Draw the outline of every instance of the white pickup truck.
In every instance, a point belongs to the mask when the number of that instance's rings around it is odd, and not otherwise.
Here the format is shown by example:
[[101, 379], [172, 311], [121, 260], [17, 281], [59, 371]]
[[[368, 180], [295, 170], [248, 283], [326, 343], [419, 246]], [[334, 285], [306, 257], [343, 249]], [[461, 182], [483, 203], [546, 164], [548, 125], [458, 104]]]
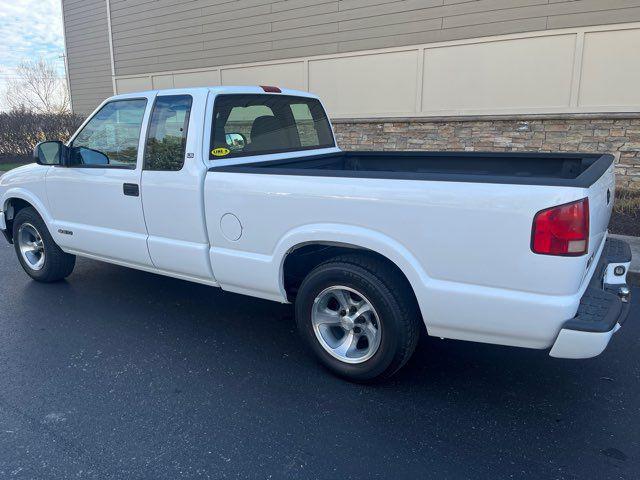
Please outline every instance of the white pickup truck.
[[59, 281], [72, 273], [77, 255], [218, 287], [230, 291], [281, 302], [294, 302], [299, 332], [322, 363], [337, 374], [358, 382], [391, 376], [410, 358], [422, 329], [432, 336], [549, 350], [553, 357], [586, 358], [600, 354], [626, 317], [629, 301], [626, 275], [631, 256], [627, 244], [606, 237], [614, 192], [613, 156], [574, 153], [386, 152], [342, 152], [336, 145], [329, 121], [317, 96], [273, 87], [217, 87], [152, 91], [116, 96], [105, 101], [84, 123], [66, 145], [59, 142], [40, 142], [34, 153], [37, 163], [13, 170], [0, 178], [0, 228], [15, 250], [22, 267], [35, 281]]

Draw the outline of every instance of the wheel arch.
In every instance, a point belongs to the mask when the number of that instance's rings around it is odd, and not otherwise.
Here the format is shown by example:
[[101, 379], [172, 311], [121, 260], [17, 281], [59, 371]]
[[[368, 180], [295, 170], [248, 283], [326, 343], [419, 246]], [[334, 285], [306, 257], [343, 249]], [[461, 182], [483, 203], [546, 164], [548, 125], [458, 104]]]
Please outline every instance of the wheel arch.
[[36, 197], [28, 191], [21, 189], [15, 189], [7, 191], [2, 201], [2, 209], [5, 213], [5, 219], [7, 226], [7, 234], [12, 241], [12, 230], [13, 220], [20, 210], [31, 207], [38, 213], [48, 227], [51, 223], [51, 219], [43, 203]]
[[350, 252], [359, 251], [366, 255], [374, 256], [388, 263], [398, 270], [407, 281], [421, 307], [420, 294], [423, 287], [428, 281], [428, 276], [416, 258], [403, 245], [386, 235], [376, 231], [354, 226], [326, 224], [302, 227], [291, 232], [278, 244], [276, 255], [280, 257], [280, 266], [279, 275], [281, 290], [284, 298], [290, 300], [295, 293], [296, 284], [291, 282], [291, 269], [295, 267], [295, 261], [308, 254], [311, 257], [301, 270], [295, 273], [298, 278], [308, 272], [320, 263], [331, 257]]

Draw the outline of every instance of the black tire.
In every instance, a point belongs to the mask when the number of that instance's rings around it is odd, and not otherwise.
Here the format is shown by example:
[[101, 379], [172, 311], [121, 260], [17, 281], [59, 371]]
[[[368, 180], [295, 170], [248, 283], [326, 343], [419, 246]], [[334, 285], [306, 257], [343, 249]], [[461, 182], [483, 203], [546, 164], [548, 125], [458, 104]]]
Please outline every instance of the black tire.
[[[295, 302], [296, 320], [299, 332], [321, 363], [338, 376], [357, 382], [370, 382], [388, 378], [397, 372], [409, 359], [414, 351], [420, 335], [422, 321], [411, 287], [405, 277], [396, 269], [385, 261], [362, 254], [350, 254], [337, 257], [319, 265], [307, 275], [299, 289]], [[372, 357], [360, 363], [347, 363], [332, 356], [322, 345], [315, 334], [312, 322], [312, 311], [314, 302], [317, 296], [326, 289], [333, 286], [344, 286], [362, 293], [373, 306], [378, 315], [381, 326], [381, 338], [379, 347]]]
[[[75, 265], [76, 257], [61, 250], [51, 236], [44, 222], [38, 213], [30, 206], [19, 211], [13, 222], [13, 237], [16, 254], [21, 265], [25, 271], [30, 277], [39, 282], [49, 283], [61, 280], [69, 276], [72, 272]], [[22, 225], [27, 224], [33, 226], [42, 239], [44, 251], [44, 263], [40, 269], [34, 269], [26, 262], [20, 250], [19, 232]]]

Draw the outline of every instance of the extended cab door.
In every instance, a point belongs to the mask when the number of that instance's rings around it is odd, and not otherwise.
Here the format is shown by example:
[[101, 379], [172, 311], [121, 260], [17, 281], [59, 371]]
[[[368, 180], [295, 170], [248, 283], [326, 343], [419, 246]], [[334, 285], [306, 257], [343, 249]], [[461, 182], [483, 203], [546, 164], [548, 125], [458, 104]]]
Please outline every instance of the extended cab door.
[[140, 179], [142, 167], [142, 148], [144, 144], [141, 133], [145, 127], [147, 107], [153, 98], [139, 97], [117, 99], [104, 104], [82, 128], [71, 141], [68, 165], [51, 168], [47, 174], [46, 181], [47, 194], [54, 223], [53, 235], [56, 241], [63, 249], [92, 255], [129, 264], [151, 266], [146, 240], [147, 236], [140, 194]]
[[207, 169], [202, 159], [203, 123], [208, 93], [207, 89], [176, 90], [158, 93], [152, 108], [145, 147], [141, 186], [142, 200], [148, 233], [148, 248], [154, 266], [161, 270], [193, 280], [215, 284], [208, 253], [209, 243], [204, 221], [204, 179]]

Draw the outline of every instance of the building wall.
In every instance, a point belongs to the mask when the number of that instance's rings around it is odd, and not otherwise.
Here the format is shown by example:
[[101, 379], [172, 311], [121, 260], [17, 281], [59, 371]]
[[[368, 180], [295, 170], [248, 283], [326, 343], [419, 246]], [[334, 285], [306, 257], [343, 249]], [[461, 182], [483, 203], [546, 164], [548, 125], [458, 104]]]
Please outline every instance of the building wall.
[[567, 119], [489, 120], [453, 120], [431, 121], [426, 120], [398, 121], [334, 121], [334, 128], [339, 145], [346, 149], [355, 150], [419, 150], [516, 151], [555, 151], [605, 153], [613, 153], [616, 159], [617, 186], [640, 189], [640, 113], [634, 117], [624, 118], [571, 118]]
[[105, 0], [63, 0], [62, 4], [64, 21], [64, 32], [66, 47], [69, 83], [71, 92], [72, 108], [77, 114], [85, 114], [91, 111], [102, 101], [113, 94], [113, 85], [107, 14], [107, 4]]
[[[640, 0], [154, 0], [63, 0], [74, 111], [87, 114], [104, 98], [114, 94], [158, 88], [250, 84], [275, 85], [319, 93], [336, 125], [341, 144], [346, 148], [363, 148], [375, 141], [375, 148], [578, 150], [616, 153], [621, 161], [617, 170], [624, 185], [639, 186], [637, 161], [640, 148], [635, 115], [640, 108]], [[528, 132], [515, 120], [480, 120], [469, 122], [468, 117], [505, 116], [529, 123]], [[442, 117], [453, 117], [456, 121], [441, 122]], [[540, 116], [551, 116], [557, 120], [542, 120]]]
[[640, 111], [640, 23], [540, 31], [384, 49], [306, 57], [261, 63], [230, 65], [207, 69], [162, 72], [116, 77], [116, 85], [118, 93], [144, 89], [204, 85], [270, 84], [311, 91], [321, 96], [332, 118], [416, 117], [452, 115], [542, 114]]
[[569, 27], [640, 21], [640, 0], [324, 0], [109, 0], [110, 4], [116, 75], [178, 70], [375, 49]]

